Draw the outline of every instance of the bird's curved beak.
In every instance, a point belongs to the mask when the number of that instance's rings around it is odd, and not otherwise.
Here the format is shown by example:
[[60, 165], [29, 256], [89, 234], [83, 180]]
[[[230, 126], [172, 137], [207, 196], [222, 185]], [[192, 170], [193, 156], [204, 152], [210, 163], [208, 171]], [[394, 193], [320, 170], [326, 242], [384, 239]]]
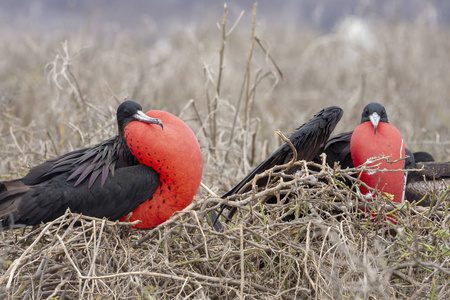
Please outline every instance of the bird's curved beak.
[[142, 111], [138, 110], [133, 116], [136, 120], [146, 123], [151, 124], [155, 124], [161, 126], [162, 130], [163, 128], [163, 124], [161, 120], [157, 118], [153, 118], [148, 116], [144, 113]]
[[377, 112], [373, 112], [369, 117], [370, 121], [374, 127], [374, 134], [376, 134], [377, 127], [379, 122], [381, 118], [378, 114]]

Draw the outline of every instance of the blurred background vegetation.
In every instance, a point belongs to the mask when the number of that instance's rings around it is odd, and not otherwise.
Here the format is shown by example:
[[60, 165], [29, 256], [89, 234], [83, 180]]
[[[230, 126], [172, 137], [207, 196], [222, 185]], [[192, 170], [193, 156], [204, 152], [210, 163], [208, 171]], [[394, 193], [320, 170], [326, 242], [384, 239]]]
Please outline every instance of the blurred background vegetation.
[[[160, 109], [178, 115], [192, 128], [199, 140], [204, 160], [203, 182], [220, 196], [237, 183], [258, 163], [281, 144], [276, 128], [288, 135], [326, 106], [336, 105], [344, 108], [344, 115], [334, 133], [353, 130], [359, 122], [362, 109], [368, 102], [379, 101], [387, 108], [389, 120], [402, 132], [407, 148], [431, 152], [437, 160], [450, 160], [450, 0], [313, 0], [259, 1], [255, 9], [253, 1], [244, 0], [224, 2], [203, 0], [130, 1], [110, 0], [2, 0], [0, 7], [0, 180], [22, 176], [34, 165], [74, 149], [90, 146], [117, 134], [115, 114], [119, 103], [126, 99], [138, 101], [145, 110]], [[162, 226], [149, 231], [116, 229], [116, 225], [103, 226], [106, 220], [82, 221], [84, 226], [74, 226], [74, 217], [58, 225], [37, 229], [23, 237], [25, 231], [3, 232], [0, 241], [0, 275], [10, 278], [11, 290], [0, 285], [0, 293], [31, 298], [132, 298], [147, 299], [184, 297], [188, 298], [305, 299], [448, 299], [449, 217], [442, 218], [448, 207], [420, 212], [407, 206], [401, 210], [402, 224], [394, 229], [377, 222], [366, 223], [354, 210], [355, 196], [347, 187], [331, 188], [321, 181], [300, 187], [293, 181], [286, 195], [292, 196], [290, 205], [262, 205], [244, 197], [237, 221], [227, 224], [225, 233], [214, 232], [206, 221], [205, 214], [219, 201], [201, 189], [190, 211], [176, 216]], [[293, 222], [281, 222], [290, 208], [300, 216]], [[339, 206], [339, 214], [329, 214]], [[264, 215], [265, 207], [270, 208], [270, 214]]]
[[253, 1], [228, 1], [224, 35], [224, 3], [220, 1], [49, 1], [3, 1], [0, 5], [0, 171], [1, 179], [24, 175], [30, 167], [44, 160], [74, 149], [94, 144], [116, 134], [115, 109], [122, 100], [131, 99], [140, 102], [145, 110], [156, 109], [167, 110], [183, 118], [195, 132], [200, 142], [205, 160], [204, 181], [220, 194], [228, 189], [256, 164], [282, 142], [275, 134], [276, 128], [288, 135], [325, 106], [336, 105], [342, 107], [345, 113], [335, 133], [351, 130], [359, 123], [361, 110], [368, 102], [377, 101], [385, 105], [391, 123], [398, 127], [410, 149], [429, 151], [439, 160], [450, 160], [450, 13], [449, 1], [405, 1], [345, 0], [259, 1], [253, 18]]

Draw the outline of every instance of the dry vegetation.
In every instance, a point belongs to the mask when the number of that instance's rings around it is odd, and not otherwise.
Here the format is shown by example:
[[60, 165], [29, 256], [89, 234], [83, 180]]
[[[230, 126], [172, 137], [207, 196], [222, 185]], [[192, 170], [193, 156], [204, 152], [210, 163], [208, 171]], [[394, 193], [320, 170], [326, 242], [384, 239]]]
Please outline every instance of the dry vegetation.
[[[149, 42], [118, 34], [112, 38], [93, 35], [87, 32], [65, 36], [35, 36], [25, 33], [5, 36], [0, 43], [0, 54], [3, 59], [0, 75], [0, 180], [24, 175], [31, 166], [67, 151], [93, 144], [116, 134], [115, 109], [124, 98], [136, 100], [146, 109], [164, 109], [180, 116], [193, 128], [201, 144], [205, 166], [203, 181], [212, 191], [200, 189], [197, 199], [187, 210], [154, 229], [147, 231], [130, 230], [126, 225], [69, 214], [39, 228], [2, 232], [0, 244], [0, 297], [23, 299], [57, 298], [74, 299], [233, 298], [260, 299], [272, 298], [359, 299], [445, 299], [450, 297], [450, 218], [445, 200], [433, 210], [404, 205], [394, 212], [401, 218], [396, 226], [382, 220], [369, 223], [360, 209], [370, 205], [370, 211], [393, 212], [393, 204], [384, 202], [361, 204], [356, 193], [338, 182], [354, 170], [338, 171], [322, 166], [322, 172], [315, 173], [304, 168], [299, 176], [273, 184], [268, 190], [236, 196], [239, 214], [221, 233], [213, 232], [206, 215], [222, 201], [211, 192], [221, 195], [230, 188], [264, 157], [282, 142], [274, 133], [277, 128], [288, 134], [325, 106], [338, 105], [346, 112], [336, 132], [354, 129], [365, 104], [374, 100], [385, 103], [391, 121], [403, 134], [409, 149], [430, 151], [439, 160], [450, 160], [450, 84], [450, 34], [448, 30], [401, 23], [373, 23], [374, 43], [368, 47], [337, 32], [323, 36], [308, 30], [282, 31], [246, 23], [252, 16], [245, 15], [233, 29], [234, 16], [229, 16], [225, 29], [219, 21], [219, 29], [211, 25], [177, 32], [167, 39]], [[263, 201], [271, 195], [277, 196], [280, 203], [269, 205]], [[284, 177], [281, 166], [271, 174]], [[284, 218], [294, 212], [294, 221], [284, 222]]]

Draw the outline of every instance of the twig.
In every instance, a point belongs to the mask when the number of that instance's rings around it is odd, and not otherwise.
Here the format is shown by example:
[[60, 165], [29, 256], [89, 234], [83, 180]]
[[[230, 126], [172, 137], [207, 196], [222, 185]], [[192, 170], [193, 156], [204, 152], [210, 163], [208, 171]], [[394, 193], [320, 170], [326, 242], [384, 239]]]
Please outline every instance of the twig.
[[217, 194], [208, 187], [202, 182], [200, 184], [202, 188], [206, 190], [211, 196], [215, 197], [220, 198]]
[[13, 139], [14, 142], [17, 148], [23, 157], [24, 153], [22, 149], [19, 145], [13, 132], [12, 127], [10, 127], [10, 134]]
[[269, 51], [266, 50], [262, 44], [259, 38], [257, 37], [254, 38], [263, 51], [266, 56], [267, 54], [267, 56], [276, 69], [278, 73], [279, 74], [281, 79], [285, 79], [284, 78], [283, 74], [281, 70], [278, 66], [275, 61], [270, 54]]
[[221, 82], [223, 70], [223, 65], [225, 49], [226, 41], [227, 39], [226, 26], [228, 10], [226, 4], [224, 4], [224, 12], [222, 24], [222, 43], [221, 48], [219, 54], [219, 69], [217, 81], [216, 86], [216, 93], [213, 99], [213, 107], [211, 117], [212, 128], [211, 133], [212, 144], [214, 148], [216, 147], [217, 137], [217, 125], [216, 114], [218, 106], [218, 103], [220, 95]]
[[244, 115], [244, 130], [247, 131], [248, 129], [249, 114], [250, 88], [250, 78], [251, 74], [250, 69], [252, 59], [255, 40], [256, 17], [257, 2], [255, 2], [253, 6], [252, 22], [252, 26], [251, 39], [250, 48], [247, 61], [246, 72], [246, 92]]
[[240, 236], [240, 267], [241, 271], [240, 294], [240, 299], [244, 300], [242, 299], [246, 298], [244, 296], [245, 276], [245, 272], [244, 253], [244, 247], [243, 228], [243, 224], [240, 224], [239, 228]]
[[209, 259], [210, 257], [208, 252], [207, 239], [204, 232], [201, 224], [196, 211], [192, 211], [193, 216], [194, 215], [201, 233], [203, 238], [205, 250], [205, 253], [206, 259]]
[[48, 223], [42, 230], [41, 232], [31, 245], [24, 251], [20, 257], [13, 262], [5, 273], [0, 279], [0, 286], [4, 281], [9, 274], [11, 274], [8, 280], [6, 287], [7, 290], [9, 290], [11, 286], [11, 283], [14, 277], [15, 272], [18, 267], [24, 258], [32, 251], [34, 247], [40, 240], [47, 230], [49, 228], [54, 224], [66, 216], [61, 216], [61, 217], [53, 221]]
[[294, 164], [297, 160], [297, 151], [296, 149], [290, 140], [286, 137], [283, 134], [280, 130], [277, 130], [276, 133], [284, 142], [288, 144], [293, 154], [292, 158], [287, 165], [286, 172], [290, 169], [291, 169]]
[[150, 230], [150, 232], [143, 237], [137, 241], [131, 244], [131, 247], [135, 247], [141, 244], [146, 241], [152, 237], [154, 232], [159, 230], [165, 227], [166, 226], [170, 226], [171, 224], [179, 222], [180, 219], [184, 212], [185, 213], [189, 212], [196, 206], [196, 202], [192, 202], [191, 204], [186, 207], [183, 211], [177, 213], [173, 216], [167, 221], [161, 224]]

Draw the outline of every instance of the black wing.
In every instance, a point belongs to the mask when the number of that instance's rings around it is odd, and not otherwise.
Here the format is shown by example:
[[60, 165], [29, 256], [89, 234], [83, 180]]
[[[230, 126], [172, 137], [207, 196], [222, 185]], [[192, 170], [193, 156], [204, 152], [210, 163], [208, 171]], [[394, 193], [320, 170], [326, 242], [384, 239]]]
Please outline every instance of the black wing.
[[423, 181], [424, 179], [429, 180], [437, 180], [450, 178], [450, 162], [439, 162], [431, 161], [427, 162], [417, 162], [415, 168], [424, 170], [414, 172], [415, 174], [411, 180], [414, 181]]
[[353, 162], [351, 157], [350, 146], [350, 142], [352, 135], [353, 131], [349, 131], [347, 132], [341, 133], [330, 138], [323, 147], [320, 148], [314, 160], [315, 162], [320, 163], [322, 162], [322, 158], [319, 156], [323, 153], [326, 153], [326, 158], [327, 164], [333, 167], [335, 163], [339, 163], [342, 168], [354, 167]]
[[[148, 198], [152, 196], [158, 185], [159, 175], [151, 168], [139, 165], [138, 161], [131, 154], [118, 135], [117, 137], [107, 140], [91, 148], [76, 150], [45, 162], [31, 169], [24, 178], [0, 183], [0, 219], [3, 225], [7, 226], [12, 222], [19, 224], [32, 225], [51, 220], [62, 215], [68, 207], [74, 212], [82, 213], [87, 215], [117, 219], [133, 210]], [[131, 195], [125, 195], [131, 188]]]
[[[340, 107], [333, 106], [322, 110], [311, 119], [296, 130], [289, 138], [297, 151], [297, 159], [300, 160], [312, 161], [321, 147], [327, 140], [342, 116], [343, 111]], [[239, 192], [243, 192], [242, 187], [253, 179], [257, 175], [277, 165], [285, 164], [292, 159], [293, 154], [288, 144], [285, 143], [260, 164], [252, 171], [239, 183], [221, 198], [225, 198]], [[213, 217], [213, 224], [216, 224], [218, 218], [227, 206], [223, 205], [218, 215]], [[257, 181], [258, 186], [266, 185], [267, 181], [266, 177]], [[227, 219], [230, 220], [236, 211], [233, 207]]]
[[32, 168], [26, 176], [22, 178], [22, 182], [27, 185], [34, 185], [45, 182], [60, 175], [69, 173], [68, 181], [76, 179], [75, 187], [89, 177], [89, 183], [88, 187], [92, 186], [101, 174], [102, 185], [110, 173], [114, 174], [115, 169], [124, 166], [129, 166], [138, 164], [137, 160], [131, 154], [119, 137], [117, 136], [101, 143], [93, 147], [76, 150], [63, 155], [57, 158], [48, 160], [37, 166]]
[[[349, 131], [334, 136], [329, 139], [325, 145], [326, 146], [321, 147], [314, 160], [316, 162], [320, 164], [322, 160], [320, 156], [322, 153], [326, 153], [326, 158], [327, 164], [333, 167], [337, 162], [343, 169], [347, 168], [353, 168], [354, 166], [353, 161], [351, 155], [350, 146], [350, 142], [352, 135], [353, 131]], [[433, 161], [433, 157], [429, 153], [423, 152], [415, 152], [414, 154], [407, 148], [405, 148], [405, 154], [407, 157], [405, 160], [405, 169], [413, 169], [415, 166], [415, 162]]]
[[23, 185], [21, 188], [13, 189], [0, 195], [0, 211], [8, 213], [0, 216], [2, 220], [2, 226], [6, 228], [13, 224], [22, 225], [34, 225], [50, 221], [64, 214], [67, 208], [74, 212], [100, 218], [105, 217], [111, 220], [119, 219], [135, 209], [147, 199], [151, 198], [159, 184], [159, 174], [150, 167], [143, 165], [135, 165], [117, 169], [114, 176], [108, 176], [103, 184], [97, 180], [88, 188], [89, 182], [86, 180], [75, 186], [74, 180], [67, 180], [69, 174], [61, 174], [49, 180], [39, 184], [30, 186]]
[[[315, 156], [321, 145], [327, 141], [329, 136], [341, 118], [343, 113], [342, 109], [338, 107], [328, 107], [319, 112], [310, 120], [297, 129], [289, 138], [293, 145], [297, 151], [297, 159], [302, 160], [311, 161]], [[253, 179], [257, 175], [277, 165], [288, 163], [292, 158], [293, 154], [288, 144], [285, 143], [281, 146], [253, 170], [240, 182], [221, 198], [225, 198], [239, 192], [242, 187]], [[262, 182], [258, 181], [258, 185], [261, 186]]]
[[[405, 199], [411, 202], [418, 201], [424, 198], [424, 200], [418, 205], [425, 206], [430, 206], [433, 199], [433, 195], [435, 195], [435, 205], [439, 198], [443, 196], [450, 185], [450, 162], [441, 162], [427, 161], [425, 162], [418, 162], [415, 166], [416, 169], [423, 169], [420, 171], [409, 171], [408, 178], [405, 190]], [[445, 201], [449, 201], [450, 197], [447, 194]], [[426, 155], [429, 160], [430, 156]], [[419, 161], [421, 158], [419, 155]]]

